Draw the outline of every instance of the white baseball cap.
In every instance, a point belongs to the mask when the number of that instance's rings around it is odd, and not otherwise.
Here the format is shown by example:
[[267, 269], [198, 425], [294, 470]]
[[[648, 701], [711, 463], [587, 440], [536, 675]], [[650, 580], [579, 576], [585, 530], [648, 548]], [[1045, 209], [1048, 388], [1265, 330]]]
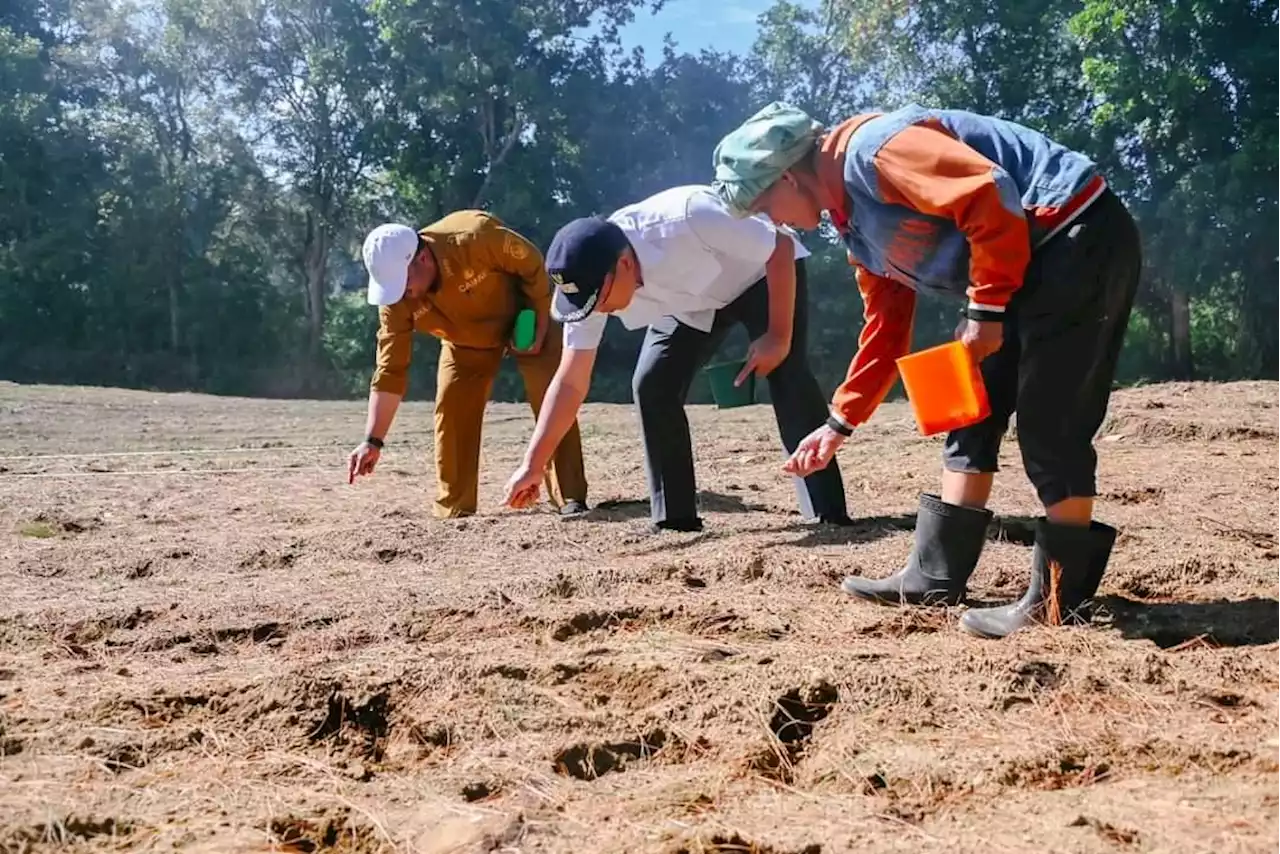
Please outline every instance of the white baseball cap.
[[409, 266], [418, 249], [419, 235], [411, 228], [398, 224], [384, 224], [373, 230], [367, 237], [363, 245], [363, 259], [369, 274], [367, 302], [372, 305], [381, 306], [396, 304], [403, 296], [406, 289]]

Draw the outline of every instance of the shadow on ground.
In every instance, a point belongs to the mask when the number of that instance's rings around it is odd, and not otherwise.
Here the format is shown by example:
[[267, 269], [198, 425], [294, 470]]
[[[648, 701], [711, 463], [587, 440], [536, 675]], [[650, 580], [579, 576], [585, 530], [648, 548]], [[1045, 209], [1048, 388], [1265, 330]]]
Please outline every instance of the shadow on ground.
[[793, 522], [778, 528], [758, 529], [762, 531], [776, 531], [780, 533], [803, 532], [804, 536], [797, 540], [781, 540], [771, 545], [809, 547], [813, 546], [861, 544], [875, 541], [902, 531], [913, 531], [915, 526], [915, 514], [898, 514], [856, 518], [848, 525], [835, 525], [819, 523]]
[[[790, 540], [778, 545], [807, 547], [812, 546], [866, 544], [900, 532], [914, 532], [917, 519], [916, 513], [868, 516], [853, 519], [851, 524], [841, 526], [800, 522], [793, 522], [777, 528], [754, 528], [749, 533], [786, 532], [803, 532], [807, 535], [798, 540]], [[987, 540], [994, 542], [1006, 542], [1029, 547], [1034, 545], [1037, 519], [1033, 517], [1012, 516], [994, 518], [987, 529]]]
[[[650, 500], [618, 499], [598, 502], [586, 518], [591, 521], [623, 521], [650, 517]], [[746, 502], [741, 497], [710, 491], [702, 491], [697, 495], [700, 512], [733, 513], [768, 512], [773, 508], [763, 504]]]
[[1110, 615], [1110, 622], [1125, 638], [1150, 640], [1162, 648], [1168, 649], [1196, 640], [1219, 646], [1257, 646], [1275, 643], [1279, 636], [1280, 603], [1275, 599], [1255, 598], [1195, 603], [1142, 603], [1120, 597], [1104, 597], [1099, 602]]

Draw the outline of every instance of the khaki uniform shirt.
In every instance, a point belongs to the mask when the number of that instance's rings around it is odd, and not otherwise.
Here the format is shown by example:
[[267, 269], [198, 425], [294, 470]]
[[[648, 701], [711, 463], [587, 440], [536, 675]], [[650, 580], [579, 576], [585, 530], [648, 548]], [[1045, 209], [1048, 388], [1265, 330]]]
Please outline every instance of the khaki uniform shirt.
[[551, 290], [541, 253], [530, 241], [507, 227], [495, 216], [476, 209], [455, 212], [419, 231], [435, 257], [438, 272], [435, 283], [421, 299], [404, 298], [394, 305], [381, 307], [375, 370], [371, 383], [373, 390], [405, 394], [414, 331], [434, 335], [461, 347], [487, 349], [504, 348], [512, 334], [515, 316], [524, 307], [532, 308], [542, 320], [550, 314]]

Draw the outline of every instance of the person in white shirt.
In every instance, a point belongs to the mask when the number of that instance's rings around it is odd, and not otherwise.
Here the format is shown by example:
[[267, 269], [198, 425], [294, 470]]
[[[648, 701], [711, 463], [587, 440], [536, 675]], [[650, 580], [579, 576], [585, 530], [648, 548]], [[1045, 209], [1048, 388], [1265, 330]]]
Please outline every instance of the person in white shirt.
[[[523, 462], [507, 483], [505, 503], [518, 509], [536, 504], [544, 470], [587, 395], [597, 352], [610, 313], [630, 329], [649, 327], [633, 376], [633, 398], [639, 411], [654, 529], [700, 531], [691, 436], [684, 406], [691, 383], [735, 323], [744, 325], [752, 339], [739, 384], [752, 373], [766, 378], [783, 445], [789, 454], [808, 433], [826, 422], [827, 402], [806, 360], [807, 300], [803, 259], [809, 254], [798, 240], [762, 217], [734, 218], [709, 186], [696, 185], [671, 188], [608, 216], [576, 219], [559, 230], [546, 254], [546, 266], [556, 290], [551, 315], [564, 325], [562, 355]], [[796, 482], [803, 517], [835, 524], [849, 524], [841, 473], [832, 465]]]

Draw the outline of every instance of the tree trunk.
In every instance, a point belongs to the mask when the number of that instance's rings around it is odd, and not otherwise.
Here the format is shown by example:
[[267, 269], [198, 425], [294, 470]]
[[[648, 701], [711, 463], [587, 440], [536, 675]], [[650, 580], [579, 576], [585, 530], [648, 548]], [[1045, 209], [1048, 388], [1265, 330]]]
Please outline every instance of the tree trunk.
[[1254, 251], [1254, 262], [1245, 272], [1240, 303], [1243, 319], [1244, 345], [1241, 349], [1244, 359], [1238, 369], [1241, 376], [1253, 379], [1277, 379], [1277, 294], [1276, 290], [1277, 268], [1275, 245], [1273, 240], [1259, 240]]
[[181, 319], [180, 315], [181, 277], [183, 267], [182, 248], [184, 244], [182, 240], [182, 211], [175, 205], [169, 214], [170, 232], [162, 257], [167, 256], [166, 280], [168, 296], [170, 346], [175, 355], [179, 352], [181, 345]]
[[1186, 290], [1175, 285], [1171, 290], [1170, 304], [1171, 312], [1170, 347], [1171, 367], [1174, 380], [1190, 380], [1194, 378], [1194, 370], [1191, 346], [1190, 300]]
[[179, 306], [179, 285], [175, 274], [171, 273], [168, 280], [170, 346], [175, 353], [179, 351], [181, 344]]
[[308, 213], [304, 257], [308, 318], [308, 335], [307, 346], [309, 366], [313, 369], [319, 368], [321, 360], [326, 303], [326, 277], [327, 259], [330, 242], [326, 227], [313, 214]]
[[182, 344], [180, 303], [181, 299], [184, 245], [183, 237], [185, 213], [181, 203], [181, 188], [178, 171], [170, 159], [166, 157], [165, 179], [170, 197], [168, 206], [167, 223], [168, 237], [165, 241], [166, 245], [160, 255], [167, 267], [165, 273], [168, 303], [170, 346], [175, 355], [179, 353]]
[[480, 186], [474, 195], [469, 206], [474, 209], [482, 208], [485, 197], [497, 171], [504, 163], [525, 128], [524, 117], [518, 109], [513, 114], [513, 127], [509, 135], [504, 137], [500, 149], [497, 148], [500, 135], [497, 107], [490, 101], [485, 106], [485, 111], [481, 122], [482, 128], [481, 133], [486, 153], [487, 168]]

